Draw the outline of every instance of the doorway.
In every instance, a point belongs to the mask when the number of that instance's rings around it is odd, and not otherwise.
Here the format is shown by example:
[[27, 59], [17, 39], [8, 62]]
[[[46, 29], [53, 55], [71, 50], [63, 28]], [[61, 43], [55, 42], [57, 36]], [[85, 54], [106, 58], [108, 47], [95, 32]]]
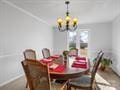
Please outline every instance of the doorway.
[[88, 31], [82, 31], [78, 34], [80, 34], [79, 37], [79, 45], [80, 51], [80, 55], [85, 56], [89, 55], [88, 54]]
[[78, 30], [80, 31], [68, 32], [68, 49], [74, 48], [78, 48], [79, 50], [79, 52], [78, 53], [82, 56], [88, 56], [88, 52], [89, 40], [89, 31], [87, 30]]

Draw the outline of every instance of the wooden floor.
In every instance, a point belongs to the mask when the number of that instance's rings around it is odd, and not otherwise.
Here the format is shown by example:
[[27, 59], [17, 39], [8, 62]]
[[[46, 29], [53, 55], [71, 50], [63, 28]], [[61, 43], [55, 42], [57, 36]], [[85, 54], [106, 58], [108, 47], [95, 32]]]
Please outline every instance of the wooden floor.
[[[108, 70], [104, 72], [100, 71], [99, 70], [96, 76], [96, 80], [98, 84], [97, 83], [98, 87], [98, 90], [120, 90], [120, 77], [115, 74], [112, 70]], [[25, 88], [26, 82], [25, 77], [22, 77], [18, 79], [0, 88], [0, 90], [28, 90]], [[57, 89], [53, 89], [51, 90], [55, 90]]]

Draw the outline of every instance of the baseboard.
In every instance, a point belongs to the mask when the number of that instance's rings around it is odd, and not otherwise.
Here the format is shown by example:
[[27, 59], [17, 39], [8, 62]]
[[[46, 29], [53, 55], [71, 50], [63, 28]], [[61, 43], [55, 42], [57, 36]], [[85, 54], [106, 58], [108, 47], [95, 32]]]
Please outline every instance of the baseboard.
[[11, 79], [0, 84], [0, 88], [1, 87], [17, 79], [25, 75], [23, 74], [20, 75]]
[[120, 77], [120, 72], [118, 72], [113, 66], [112, 68], [113, 72]]

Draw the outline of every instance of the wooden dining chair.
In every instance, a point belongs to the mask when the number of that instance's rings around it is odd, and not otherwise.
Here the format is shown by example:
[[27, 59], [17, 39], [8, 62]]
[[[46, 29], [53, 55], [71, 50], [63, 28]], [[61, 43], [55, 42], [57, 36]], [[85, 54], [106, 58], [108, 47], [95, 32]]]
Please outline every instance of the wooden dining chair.
[[96, 60], [98, 56], [102, 53], [104, 52], [101, 50], [99, 51], [98, 52], [95, 58], [95, 60]]
[[31, 60], [24, 60], [23, 62], [22, 60], [22, 65], [25, 73], [27, 77], [27, 79], [29, 86], [30, 90], [50, 90], [51, 86], [50, 88], [50, 77], [48, 71], [48, 67], [44, 65], [43, 65], [37, 61], [33, 60], [35, 61]]
[[47, 58], [50, 57], [50, 50], [47, 48], [43, 48], [42, 50], [43, 58]]
[[36, 60], [36, 52], [34, 50], [30, 49], [26, 49], [23, 53], [24, 54], [24, 58], [27, 59], [31, 59]]
[[[32, 90], [53, 90], [52, 87], [52, 83], [51, 85], [49, 70], [47, 65], [44, 65], [39, 62], [40, 61], [34, 60], [25, 60], [21, 62], [24, 70], [25, 74], [26, 75], [29, 86], [29, 89]], [[65, 85], [66, 83], [65, 83], [60, 86], [59, 84], [56, 88], [58, 88], [54, 90], [64, 90]], [[55, 84], [56, 85], [55, 83], [54, 87], [55, 89]]]
[[78, 49], [76, 48], [71, 48], [69, 51], [68, 55], [71, 56], [78, 56]]
[[93, 66], [95, 67], [93, 67], [91, 75], [83, 75], [77, 78], [76, 78], [69, 80], [68, 85], [68, 90], [71, 90], [71, 88], [77, 89], [75, 88], [79, 89], [92, 90], [94, 90], [95, 84], [95, 76], [98, 69], [98, 67], [102, 58], [104, 53], [100, 53], [98, 57], [97, 56], [96, 65]]
[[[29, 59], [36, 60], [36, 52], [32, 49], [27, 49], [22, 53], [24, 54], [24, 58], [25, 60]], [[27, 80], [26, 87], [27, 89], [28, 86], [28, 82]]]
[[98, 52], [93, 62], [94, 63], [92, 68], [90, 69], [91, 73], [92, 71], [93, 66], [94, 67], [95, 67], [95, 66], [97, 63], [97, 59], [102, 52], [103, 54], [103, 51], [101, 50], [99, 51]]

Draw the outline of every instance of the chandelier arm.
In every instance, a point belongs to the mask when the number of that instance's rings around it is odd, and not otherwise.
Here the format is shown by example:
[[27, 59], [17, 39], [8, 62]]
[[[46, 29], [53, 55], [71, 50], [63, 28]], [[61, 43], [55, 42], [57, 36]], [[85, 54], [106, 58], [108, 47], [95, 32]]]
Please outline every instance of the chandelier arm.
[[76, 26], [71, 28], [71, 30], [69, 27], [69, 31], [73, 32], [74, 31], [77, 29], [77, 24]]
[[75, 31], [75, 29], [71, 29], [68, 31], [73, 32]]
[[76, 25], [74, 29], [76, 30], [78, 26]]
[[59, 31], [62, 32], [66, 31], [66, 29], [62, 29], [62, 28], [58, 26]]

